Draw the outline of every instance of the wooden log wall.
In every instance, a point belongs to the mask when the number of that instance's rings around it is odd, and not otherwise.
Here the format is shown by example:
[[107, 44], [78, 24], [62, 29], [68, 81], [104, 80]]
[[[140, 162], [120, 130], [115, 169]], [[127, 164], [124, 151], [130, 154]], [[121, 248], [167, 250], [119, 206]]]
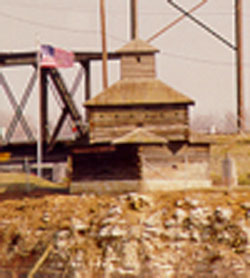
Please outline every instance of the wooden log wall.
[[124, 135], [138, 127], [145, 127], [147, 130], [170, 140], [186, 140], [188, 137], [189, 124], [187, 107], [183, 106], [159, 107], [131, 107], [131, 109], [123, 107], [117, 108], [92, 108], [89, 114], [90, 116], [90, 138], [92, 142], [109, 142]]
[[207, 145], [199, 146], [191, 145], [183, 143], [183, 146], [175, 155], [167, 145], [163, 146], [140, 146], [139, 155], [141, 162], [141, 169], [142, 179], [147, 180], [147, 179], [166, 180], [204, 180], [209, 179], [209, 149]]
[[155, 59], [154, 55], [150, 54], [151, 55], [147, 55], [137, 54], [139, 55], [134, 55], [122, 56], [121, 61], [121, 79], [128, 78], [153, 78], [156, 76], [155, 63]]

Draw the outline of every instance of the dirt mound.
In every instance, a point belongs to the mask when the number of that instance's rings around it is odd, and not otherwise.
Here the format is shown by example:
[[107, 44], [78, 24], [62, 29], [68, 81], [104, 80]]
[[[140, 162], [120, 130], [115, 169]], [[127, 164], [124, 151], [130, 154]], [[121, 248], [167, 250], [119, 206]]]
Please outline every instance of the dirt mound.
[[250, 271], [250, 213], [249, 190], [226, 191], [222, 190], [208, 190], [198, 191], [190, 190], [176, 192], [145, 194], [132, 193], [116, 196], [103, 196], [87, 195], [77, 196], [57, 195], [34, 198], [26, 198], [19, 200], [5, 200], [0, 203], [0, 276], [4, 272], [17, 273], [18, 277], [76, 277], [103, 277], [107, 278], [130, 277], [160, 277], [180, 278], [249, 277]]
[[45, 190], [50, 191], [58, 191], [58, 192], [67, 190], [66, 186], [61, 184], [57, 184], [49, 181], [45, 179], [40, 178], [37, 176], [32, 174], [18, 173], [0, 173], [0, 194], [4, 194], [13, 192], [14, 193], [29, 193], [33, 191]]

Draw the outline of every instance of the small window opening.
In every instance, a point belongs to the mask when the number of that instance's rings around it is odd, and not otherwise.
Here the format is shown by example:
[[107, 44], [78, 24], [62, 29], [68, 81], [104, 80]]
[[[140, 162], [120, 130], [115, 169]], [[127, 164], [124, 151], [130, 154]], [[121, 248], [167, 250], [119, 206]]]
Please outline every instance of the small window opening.
[[141, 61], [141, 57], [139, 56], [136, 58], [138, 63], [142, 62]]

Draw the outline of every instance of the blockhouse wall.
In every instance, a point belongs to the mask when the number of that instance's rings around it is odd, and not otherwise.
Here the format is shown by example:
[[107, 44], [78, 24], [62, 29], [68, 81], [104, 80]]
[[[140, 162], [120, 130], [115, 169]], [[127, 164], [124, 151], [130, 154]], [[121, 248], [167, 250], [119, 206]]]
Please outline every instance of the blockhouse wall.
[[130, 78], [154, 78], [156, 74], [155, 67], [155, 59], [154, 55], [151, 54], [147, 55], [137, 54], [139, 55], [130, 55], [122, 56], [121, 61], [121, 79]]
[[130, 109], [126, 108], [92, 108], [90, 114], [90, 140], [93, 142], [109, 142], [124, 135], [138, 127], [142, 126], [146, 128], [147, 130], [170, 140], [186, 140], [188, 136], [189, 124], [187, 108], [183, 105], [178, 106], [158, 107], [135, 107]]
[[140, 178], [139, 161], [137, 154], [137, 146], [122, 147], [122, 146], [115, 149], [115, 151], [100, 153], [93, 153], [78, 155], [73, 156], [74, 180], [90, 181], [101, 180], [135, 180]]
[[182, 181], [193, 180], [209, 180], [209, 151], [208, 146], [191, 146], [187, 144], [183, 144], [183, 147], [179, 149], [178, 153], [173, 153], [167, 145], [161, 146], [140, 146], [139, 155], [141, 162], [142, 167], [141, 172], [143, 180], [178, 180]]

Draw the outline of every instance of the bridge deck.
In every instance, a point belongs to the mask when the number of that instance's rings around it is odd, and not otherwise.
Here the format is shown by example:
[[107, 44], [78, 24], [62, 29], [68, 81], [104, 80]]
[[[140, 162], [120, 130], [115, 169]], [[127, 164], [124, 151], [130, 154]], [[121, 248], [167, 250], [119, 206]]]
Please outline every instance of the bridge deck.
[[[10, 52], [0, 53], [0, 67], [8, 66], [27, 65], [32, 65], [36, 64], [37, 60], [37, 52], [35, 51], [31, 51], [29, 52]], [[75, 56], [75, 62], [81, 62], [88, 61], [101, 60], [102, 58], [102, 53], [100, 52], [74, 52]], [[114, 52], [110, 52], [109, 54], [108, 52], [108, 59], [111, 60], [118, 59], [120, 58], [120, 54]]]
[[[9, 159], [3, 159], [2, 162], [0, 158], [0, 163], [5, 164], [23, 163], [25, 158], [32, 162], [36, 162], [37, 150], [37, 142], [29, 142], [25, 141], [27, 142], [16, 142], [5, 145], [1, 145], [0, 148], [0, 156], [1, 158], [1, 154], [6, 155], [4, 154], [9, 154]], [[46, 153], [44, 153], [43, 158], [44, 162], [53, 162], [66, 161], [71, 149], [74, 145], [74, 142], [69, 140], [66, 140], [62, 141], [57, 141], [53, 149], [53, 151]]]

